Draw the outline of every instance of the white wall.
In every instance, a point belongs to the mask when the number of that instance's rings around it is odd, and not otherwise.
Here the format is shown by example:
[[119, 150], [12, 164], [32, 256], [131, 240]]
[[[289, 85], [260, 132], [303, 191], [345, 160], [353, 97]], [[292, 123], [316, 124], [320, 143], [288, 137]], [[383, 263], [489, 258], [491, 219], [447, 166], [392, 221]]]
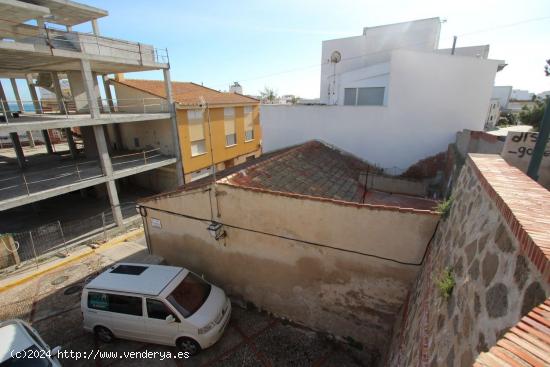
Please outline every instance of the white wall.
[[465, 129], [482, 130], [485, 122], [497, 67], [499, 61], [404, 50], [397, 50], [392, 53], [387, 106], [261, 106], [261, 117], [264, 152], [313, 139], [322, 139], [381, 167], [393, 167], [406, 168], [419, 160], [446, 150], [449, 143], [454, 142], [456, 132]]
[[[338, 75], [353, 70], [389, 61], [392, 50], [402, 48], [429, 51], [433, 51], [437, 46], [439, 38], [440, 24], [439, 18], [432, 18], [423, 20], [366, 28], [363, 35], [359, 36], [323, 41], [322, 46], [321, 87], [320, 97], [321, 103], [329, 103], [328, 89], [334, 74]], [[342, 61], [335, 65], [329, 62], [333, 51], [339, 51], [342, 57]]]
[[508, 103], [511, 97], [512, 90], [512, 86], [495, 86], [493, 87], [492, 98], [494, 98], [499, 99], [499, 103], [501, 108], [505, 109], [508, 107]]

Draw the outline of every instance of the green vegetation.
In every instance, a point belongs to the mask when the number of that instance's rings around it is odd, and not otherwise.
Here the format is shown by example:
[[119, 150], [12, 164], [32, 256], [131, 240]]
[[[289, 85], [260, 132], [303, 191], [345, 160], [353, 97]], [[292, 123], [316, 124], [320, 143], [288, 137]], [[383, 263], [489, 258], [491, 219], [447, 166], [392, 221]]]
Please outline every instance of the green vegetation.
[[439, 203], [436, 209], [436, 211], [440, 213], [442, 218], [445, 219], [447, 218], [450, 212], [452, 205], [453, 201], [453, 197], [449, 197], [448, 199]]
[[517, 124], [517, 118], [514, 114], [510, 113], [502, 113], [497, 123], [497, 126], [502, 127], [506, 127]]
[[447, 267], [443, 270], [438, 279], [436, 279], [436, 284], [439, 289], [441, 295], [444, 299], [448, 299], [450, 296], [456, 283], [451, 269]]
[[523, 124], [530, 125], [537, 131], [539, 130], [539, 125], [542, 120], [546, 106], [550, 98], [547, 95], [546, 100], [535, 100], [535, 105], [530, 107], [524, 106], [523, 107], [519, 114], [519, 119]]

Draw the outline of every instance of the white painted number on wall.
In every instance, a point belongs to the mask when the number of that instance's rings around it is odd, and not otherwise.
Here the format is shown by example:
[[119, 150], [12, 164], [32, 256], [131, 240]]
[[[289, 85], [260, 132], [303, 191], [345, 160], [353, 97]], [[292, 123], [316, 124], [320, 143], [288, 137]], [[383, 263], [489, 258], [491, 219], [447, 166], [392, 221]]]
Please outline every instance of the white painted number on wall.
[[160, 220], [155, 218], [151, 218], [151, 224], [153, 228], [162, 228], [161, 222]]

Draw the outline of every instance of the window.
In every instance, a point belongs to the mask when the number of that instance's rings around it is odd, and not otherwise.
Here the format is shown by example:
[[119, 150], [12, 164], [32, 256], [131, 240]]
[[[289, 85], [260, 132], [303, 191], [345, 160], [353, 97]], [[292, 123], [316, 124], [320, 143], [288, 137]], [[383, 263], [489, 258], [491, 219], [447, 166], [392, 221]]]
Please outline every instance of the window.
[[203, 154], [206, 152], [206, 146], [204, 130], [204, 118], [202, 110], [188, 110], [187, 113], [188, 122], [189, 136], [191, 144], [191, 156], [195, 156]]
[[197, 156], [206, 153], [206, 146], [204, 138], [203, 140], [192, 142], [191, 143], [191, 155], [193, 156]]
[[129, 315], [142, 316], [142, 301], [141, 297], [126, 296], [122, 295], [93, 292], [88, 292], [88, 308], [125, 314]]
[[135, 275], [139, 275], [145, 271], [148, 267], [146, 266], [126, 265], [118, 265], [117, 267], [110, 271], [110, 273], [118, 274]]
[[139, 138], [135, 137], [134, 140], [134, 146], [137, 148], [141, 147], [140, 146]]
[[344, 103], [344, 105], [356, 105], [357, 95], [357, 88], [345, 88]]
[[235, 121], [235, 108], [224, 108], [224, 122], [226, 141], [226, 146], [231, 146], [236, 144]]
[[245, 141], [250, 141], [254, 139], [253, 120], [253, 111], [252, 107], [245, 107], [244, 110], [244, 123], [245, 137]]
[[211, 289], [211, 285], [207, 283], [193, 273], [189, 273], [167, 298], [171, 305], [175, 307], [183, 317], [188, 317], [192, 315], [204, 304], [210, 293]]
[[179, 322], [178, 318], [173, 314], [163, 302], [158, 300], [152, 299], [147, 299], [146, 301], [148, 318], [151, 318], [165, 320], [167, 316], [171, 315], [175, 318], [177, 322]]
[[383, 105], [384, 97], [385, 87], [365, 87], [363, 88], [345, 88], [344, 93], [344, 105]]

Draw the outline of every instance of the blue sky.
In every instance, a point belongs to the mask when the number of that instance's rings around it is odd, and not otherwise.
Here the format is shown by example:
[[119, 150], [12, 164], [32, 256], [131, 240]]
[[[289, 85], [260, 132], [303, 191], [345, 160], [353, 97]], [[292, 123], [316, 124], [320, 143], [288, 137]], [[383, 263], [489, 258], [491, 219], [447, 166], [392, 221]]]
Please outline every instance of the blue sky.
[[[451, 47], [453, 34], [459, 35], [457, 46], [491, 44], [490, 58], [506, 60], [509, 65], [497, 75], [496, 85], [512, 85], [518, 89], [528, 89], [534, 92], [550, 90], [550, 77], [544, 77], [543, 70], [545, 60], [550, 58], [550, 8], [548, 0], [474, 0], [449, 1], [445, 0], [324, 1], [210, 1], [86, 0], [85, 3], [109, 10], [110, 16], [99, 20], [102, 35], [147, 43], [169, 50], [173, 80], [198, 82], [217, 89], [227, 89], [230, 82], [239, 81], [247, 94], [256, 94], [265, 86], [273, 87], [279, 94], [294, 94], [304, 97], [318, 97], [319, 85], [321, 42], [328, 39], [359, 35], [363, 27], [437, 16], [447, 20], [442, 27], [439, 47]], [[160, 72], [147, 72], [130, 76], [150, 79], [163, 77]], [[547, 19], [501, 27], [526, 20], [543, 17]], [[83, 25], [75, 30], [90, 31], [89, 25]]]

